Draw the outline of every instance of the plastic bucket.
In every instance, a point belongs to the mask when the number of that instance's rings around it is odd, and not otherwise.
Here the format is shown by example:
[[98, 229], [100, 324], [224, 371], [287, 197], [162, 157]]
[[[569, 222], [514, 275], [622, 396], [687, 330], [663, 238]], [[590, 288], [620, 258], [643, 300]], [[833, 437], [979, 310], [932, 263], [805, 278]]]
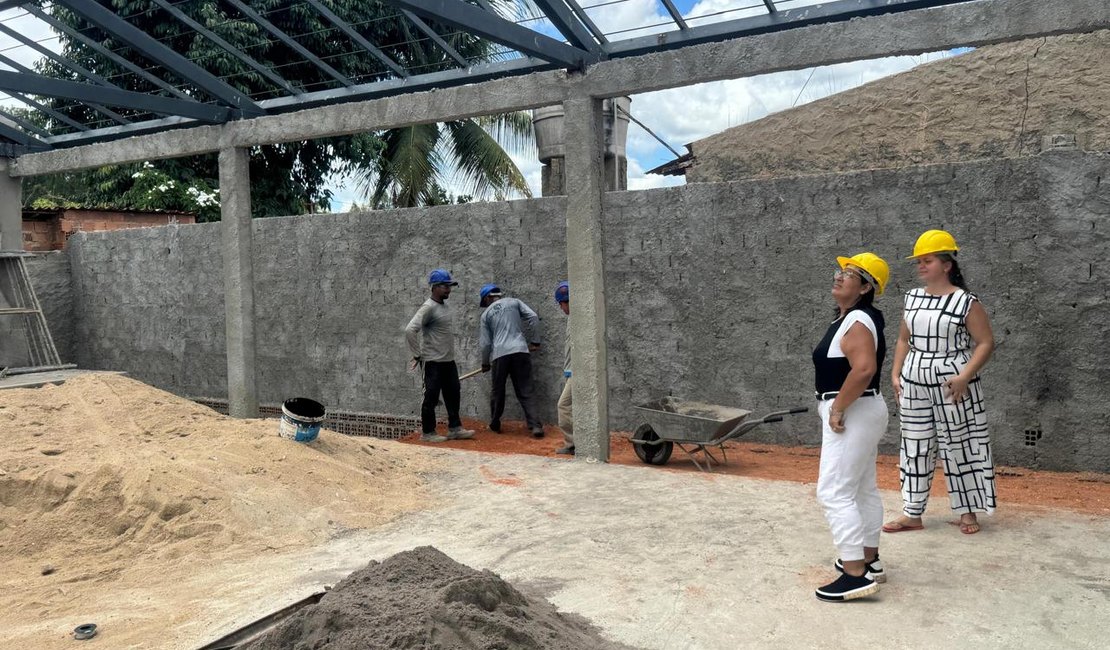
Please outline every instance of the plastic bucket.
[[282, 406], [282, 416], [279, 423], [279, 436], [299, 442], [310, 442], [316, 439], [319, 433], [322, 423], [325, 418], [325, 409], [323, 405], [311, 399], [299, 397], [286, 400]]

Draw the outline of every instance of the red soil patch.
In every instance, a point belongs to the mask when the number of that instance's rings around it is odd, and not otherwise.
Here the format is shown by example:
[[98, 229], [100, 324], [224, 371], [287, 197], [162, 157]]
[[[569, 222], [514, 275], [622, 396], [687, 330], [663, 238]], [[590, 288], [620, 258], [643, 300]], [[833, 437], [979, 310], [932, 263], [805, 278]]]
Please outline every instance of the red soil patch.
[[[1000, 503], [1062, 508], [1082, 513], [1110, 515], [1110, 475], [1090, 472], [1054, 472], [1002, 466], [996, 468], [996, 480]], [[736, 442], [727, 444], [728, 463], [713, 467], [716, 473], [813, 484], [818, 476], [819, 448], [791, 447], [755, 443]], [[417, 432], [403, 439], [406, 443], [503, 454], [523, 454], [571, 459], [553, 452], [563, 444], [562, 432], [555, 426], [545, 426], [546, 437], [534, 439], [523, 422], [504, 422], [501, 434], [494, 433], [481, 421], [466, 419], [463, 425], [475, 431], [475, 439], [434, 443], [420, 443]], [[643, 466], [628, 439], [629, 432], [612, 432], [609, 461], [618, 464]], [[895, 490], [899, 488], [898, 461], [897, 456], [880, 456], [878, 466], [879, 488]], [[665, 466], [651, 468], [656, 471], [700, 472], [686, 455], [678, 448]], [[506, 485], [521, 485], [520, 478], [497, 476], [483, 467], [483, 474], [489, 480]], [[939, 469], [932, 488], [934, 498], [946, 499], [943, 475]]]

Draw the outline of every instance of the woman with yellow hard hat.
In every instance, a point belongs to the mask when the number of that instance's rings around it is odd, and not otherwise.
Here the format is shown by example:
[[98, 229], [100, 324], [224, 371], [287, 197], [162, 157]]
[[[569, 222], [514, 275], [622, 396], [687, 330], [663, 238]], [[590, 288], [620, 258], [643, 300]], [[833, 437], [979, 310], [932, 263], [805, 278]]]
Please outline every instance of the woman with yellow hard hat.
[[993, 463], [979, 372], [987, 362], [995, 345], [987, 313], [976, 297], [968, 291], [956, 258], [958, 247], [952, 235], [942, 230], [930, 230], [918, 237], [912, 256], [923, 287], [911, 290], [905, 295], [904, 312], [893, 362], [892, 385], [900, 407], [901, 438], [900, 467], [903, 515], [883, 526], [883, 531], [892, 533], [923, 529], [922, 517], [927, 505], [938, 449], [943, 460], [951, 508], [960, 515], [958, 524], [962, 533], [973, 534], [980, 531], [977, 513], [992, 513], [996, 504]]
[[873, 253], [860, 253], [850, 258], [837, 257], [840, 269], [835, 273], [831, 292], [837, 306], [836, 317], [813, 352], [815, 390], [822, 422], [822, 445], [817, 497], [824, 510], [839, 556], [834, 565], [842, 574], [834, 581], [817, 589], [816, 595], [819, 600], [838, 602], [860, 598], [875, 593], [885, 578], [878, 553], [883, 507], [876, 482], [876, 461], [879, 441], [887, 429], [888, 415], [886, 403], [879, 391], [881, 370], [886, 351], [883, 314], [872, 305], [875, 297], [882, 294], [889, 278], [887, 263]]

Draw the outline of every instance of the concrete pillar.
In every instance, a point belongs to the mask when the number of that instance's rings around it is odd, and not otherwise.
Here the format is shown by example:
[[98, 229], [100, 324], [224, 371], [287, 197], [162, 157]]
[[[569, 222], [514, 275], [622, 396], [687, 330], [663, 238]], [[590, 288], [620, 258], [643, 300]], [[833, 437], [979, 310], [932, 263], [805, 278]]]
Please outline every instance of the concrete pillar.
[[602, 202], [604, 187], [602, 100], [584, 97], [564, 101], [565, 121], [564, 126], [566, 153], [565, 173], [567, 186], [575, 189], [567, 195], [566, 238], [568, 273], [571, 290], [571, 329], [574, 432], [577, 458], [607, 462], [609, 454], [607, 350], [603, 255]]
[[221, 203], [223, 270], [224, 270], [229, 414], [238, 418], [255, 418], [260, 415], [256, 382], [256, 358], [254, 292], [252, 253], [252, 231], [249, 164], [249, 150], [244, 148], [225, 148], [219, 152], [219, 186]]
[[21, 179], [9, 177], [10, 160], [6, 158], [0, 158], [0, 251], [10, 252], [23, 250], [22, 235], [22, 206]]

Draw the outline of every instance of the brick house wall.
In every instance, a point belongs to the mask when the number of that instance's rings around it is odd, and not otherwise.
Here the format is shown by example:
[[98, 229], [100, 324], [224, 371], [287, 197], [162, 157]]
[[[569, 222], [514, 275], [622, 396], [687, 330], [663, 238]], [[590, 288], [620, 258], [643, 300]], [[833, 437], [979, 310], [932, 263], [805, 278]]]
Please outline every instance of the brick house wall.
[[24, 210], [22, 226], [24, 250], [32, 252], [40, 252], [63, 249], [72, 233], [155, 227], [176, 224], [192, 224], [196, 222], [195, 215], [181, 212], [155, 212], [68, 208], [49, 210]]

